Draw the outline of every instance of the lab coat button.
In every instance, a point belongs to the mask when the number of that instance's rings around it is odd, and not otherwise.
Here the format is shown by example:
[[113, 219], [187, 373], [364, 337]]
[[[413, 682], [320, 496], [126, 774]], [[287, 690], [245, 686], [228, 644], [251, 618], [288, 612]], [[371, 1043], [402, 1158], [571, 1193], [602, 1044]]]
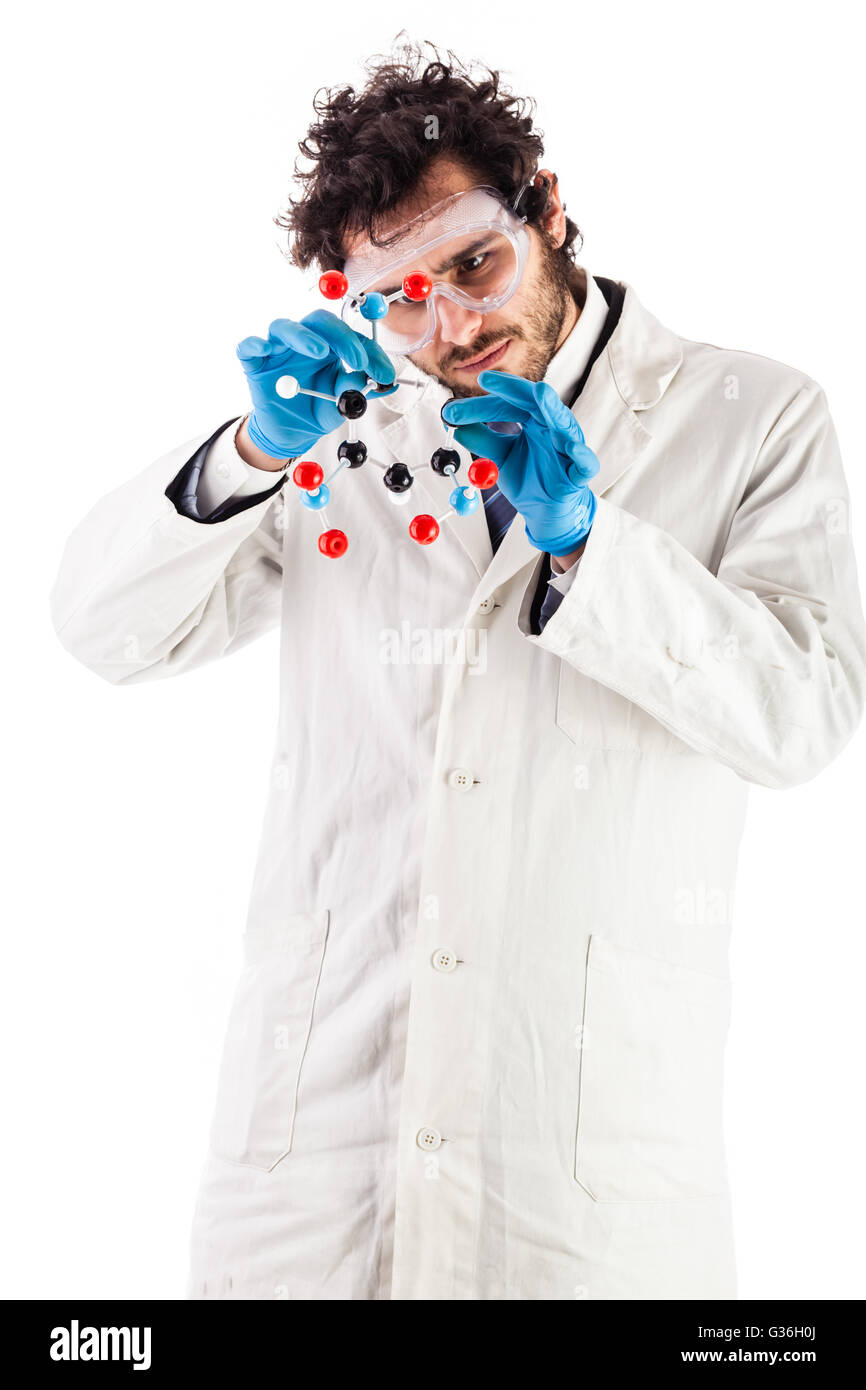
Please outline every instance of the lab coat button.
[[450, 787], [460, 790], [467, 790], [471, 788], [473, 783], [473, 777], [471, 772], [464, 768], [454, 768], [448, 775], [447, 781]]
[[428, 1127], [424, 1127], [418, 1131], [416, 1138], [416, 1142], [419, 1148], [428, 1151], [432, 1151], [439, 1148], [442, 1141], [440, 1133], [435, 1129]]
[[477, 611], [481, 614], [488, 614], [495, 608], [495, 601], [489, 597], [479, 603]]
[[432, 962], [434, 969], [441, 972], [451, 972], [456, 968], [457, 958], [454, 952], [444, 948], [439, 948], [433, 953]]

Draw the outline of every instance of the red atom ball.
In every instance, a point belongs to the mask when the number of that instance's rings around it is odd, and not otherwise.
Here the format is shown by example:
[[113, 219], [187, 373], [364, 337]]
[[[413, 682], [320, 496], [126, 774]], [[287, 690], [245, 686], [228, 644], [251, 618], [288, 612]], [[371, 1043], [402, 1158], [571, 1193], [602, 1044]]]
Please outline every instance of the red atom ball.
[[497, 482], [499, 474], [498, 466], [491, 459], [480, 458], [473, 461], [468, 470], [469, 481], [475, 486], [484, 489], [492, 486]]
[[319, 280], [319, 290], [325, 298], [333, 300], [340, 299], [347, 293], [348, 287], [347, 277], [340, 271], [332, 270], [324, 273]]
[[292, 478], [295, 485], [306, 491], [312, 491], [319, 487], [323, 480], [323, 469], [319, 464], [313, 461], [304, 461], [297, 464], [292, 473]]
[[431, 514], [419, 514], [412, 519], [409, 526], [410, 535], [418, 543], [422, 545], [429, 545], [438, 537], [440, 529], [438, 522]]
[[332, 529], [324, 532], [319, 536], [318, 545], [322, 554], [330, 558], [338, 558], [344, 555], [348, 547], [348, 542], [345, 533], [338, 529]]
[[422, 301], [428, 298], [432, 290], [432, 281], [426, 274], [418, 272], [409, 274], [403, 279], [403, 294], [411, 301]]

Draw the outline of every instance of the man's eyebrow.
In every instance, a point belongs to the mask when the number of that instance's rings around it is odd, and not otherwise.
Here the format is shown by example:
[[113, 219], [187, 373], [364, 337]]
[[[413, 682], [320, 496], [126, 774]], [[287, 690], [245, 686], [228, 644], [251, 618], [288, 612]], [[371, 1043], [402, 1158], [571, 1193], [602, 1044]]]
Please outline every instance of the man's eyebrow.
[[488, 244], [490, 240], [490, 233], [488, 232], [473, 242], [462, 248], [438, 267], [433, 274], [441, 274], [460, 264]]
[[[488, 232], [453, 255], [435, 269], [433, 275], [440, 275], [460, 264], [488, 244], [490, 240], [490, 233]], [[402, 283], [378, 290], [384, 297], [396, 293], [402, 289]]]

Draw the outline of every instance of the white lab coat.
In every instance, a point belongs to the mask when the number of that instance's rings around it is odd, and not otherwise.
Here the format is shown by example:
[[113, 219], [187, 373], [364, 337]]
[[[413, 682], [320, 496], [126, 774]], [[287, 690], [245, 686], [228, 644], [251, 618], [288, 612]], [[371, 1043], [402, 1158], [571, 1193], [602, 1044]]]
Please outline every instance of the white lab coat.
[[[194, 1220], [188, 1297], [255, 1299], [669, 1299], [734, 1297], [736, 1286], [722, 1124], [723, 1053], [729, 1014], [728, 938], [735, 866], [749, 782], [780, 789], [810, 780], [845, 747], [863, 710], [866, 646], [842, 466], [824, 391], [803, 373], [763, 357], [682, 339], [655, 320], [628, 285], [621, 317], [574, 410], [599, 463], [597, 517], [573, 585], [539, 637], [528, 626], [541, 561], [517, 517], [493, 560], [483, 512], [446, 524], [436, 545], [421, 549], [405, 533], [410, 514], [446, 511], [451, 484], [425, 465], [442, 440], [438, 409], [448, 393], [432, 381], [373, 404], [361, 430], [373, 460], [340, 479], [328, 518], [351, 536], [347, 556], [329, 561], [317, 551], [318, 518], [301, 507], [293, 489], [214, 526], [181, 517], [163, 491], [211, 430], [187, 442], [99, 502], [69, 539], [51, 603], [60, 639], [79, 660], [116, 685], [171, 675], [232, 652], [279, 622], [282, 630], [281, 711], [263, 834], [244, 941], [245, 963], [229, 1023], [211, 1140]], [[408, 461], [417, 478], [409, 511], [390, 505], [380, 474], [394, 460]], [[333, 437], [309, 455], [333, 466]]]

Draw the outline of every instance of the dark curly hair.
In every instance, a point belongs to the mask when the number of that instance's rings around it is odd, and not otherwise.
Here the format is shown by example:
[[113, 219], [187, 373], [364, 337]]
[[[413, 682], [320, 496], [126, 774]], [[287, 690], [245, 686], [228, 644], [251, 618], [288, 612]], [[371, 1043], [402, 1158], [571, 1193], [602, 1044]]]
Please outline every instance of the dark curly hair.
[[[403, 42], [389, 56], [370, 59], [364, 67], [369, 79], [359, 92], [349, 85], [318, 91], [313, 102], [316, 118], [298, 147], [308, 167], [296, 160], [295, 173], [303, 191], [274, 222], [290, 233], [290, 261], [303, 269], [315, 262], [322, 269], [343, 269], [345, 233], [363, 233], [375, 244], [382, 244], [377, 231], [381, 218], [415, 191], [433, 162], [445, 155], [457, 160], [482, 183], [495, 187], [511, 204], [534, 176], [543, 152], [542, 132], [532, 130], [535, 101], [513, 95], [501, 82], [499, 73], [486, 67], [464, 66], [449, 49], [443, 56], [434, 45]], [[524, 192], [519, 211], [532, 223], [539, 221], [547, 206], [550, 188], [547, 183]], [[567, 217], [565, 242], [558, 250], [571, 265], [580, 229]]]

